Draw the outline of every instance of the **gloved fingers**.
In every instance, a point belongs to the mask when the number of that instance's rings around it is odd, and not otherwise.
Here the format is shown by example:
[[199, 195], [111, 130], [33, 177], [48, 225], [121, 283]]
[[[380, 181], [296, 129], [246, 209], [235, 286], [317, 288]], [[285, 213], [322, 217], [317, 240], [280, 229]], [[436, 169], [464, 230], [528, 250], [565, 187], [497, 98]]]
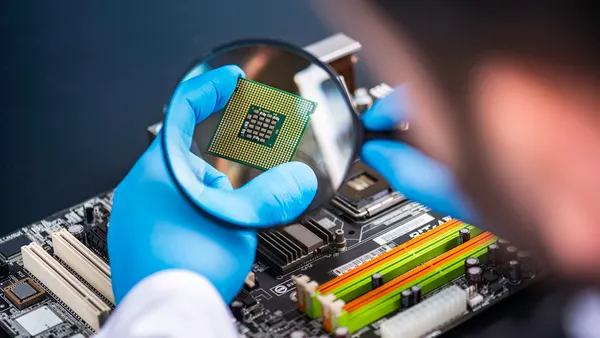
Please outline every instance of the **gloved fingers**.
[[148, 253], [153, 262], [163, 263], [162, 269], [183, 267], [188, 270], [195, 271], [209, 279], [228, 303], [236, 295], [252, 265], [254, 261], [257, 243], [257, 237], [256, 232], [244, 231], [235, 231], [211, 222], [202, 217], [195, 218], [195, 222], [190, 224], [189, 215], [183, 214], [180, 220], [175, 219], [162, 223], [154, 229], [152, 242], [171, 243], [177, 245], [178, 251], [167, 245], [152, 245], [152, 251]]
[[[298, 217], [311, 203], [317, 188], [317, 180], [313, 171], [306, 164], [296, 163], [287, 163], [263, 173], [245, 186], [237, 190], [216, 189], [202, 184], [197, 177], [198, 171], [191, 170], [189, 158], [189, 150], [195, 125], [209, 114], [222, 108], [233, 93], [239, 77], [244, 75], [240, 68], [227, 66], [200, 75], [184, 82], [178, 87], [169, 107], [163, 128], [167, 159], [175, 175], [188, 195], [206, 211], [227, 222], [254, 227], [270, 226], [289, 222]], [[211, 170], [205, 166], [205, 170]]]
[[290, 162], [282, 164], [263, 173], [255, 178], [237, 191], [242, 196], [248, 196], [261, 220], [268, 224], [274, 225], [286, 223], [295, 219], [302, 214], [312, 201], [316, 193], [318, 184], [316, 176], [312, 169], [306, 164], [299, 162]]
[[312, 201], [316, 193], [318, 184], [316, 176], [310, 167], [303, 163], [297, 162], [291, 162], [282, 164], [263, 173], [252, 180], [242, 187], [232, 191], [217, 189], [205, 189], [201, 197], [197, 197], [204, 209], [227, 222], [252, 228], [261, 228], [288, 223], [294, 220], [305, 211]]
[[222, 173], [205, 161], [194, 154], [189, 152], [189, 162], [197, 178], [206, 186], [214, 188], [229, 190], [234, 190], [229, 179], [226, 175]]
[[407, 99], [406, 97], [408, 88], [405, 86], [397, 86], [391, 94], [375, 102], [372, 107], [361, 116], [361, 118], [366, 129], [374, 131], [387, 131], [392, 130], [395, 126], [401, 122], [405, 122], [408, 118], [407, 109]]
[[172, 97], [165, 120], [164, 127], [169, 137], [168, 141], [175, 144], [183, 149], [189, 149], [196, 124], [203, 120], [209, 115], [222, 109], [226, 104], [233, 93], [237, 84], [238, 78], [244, 76], [243, 70], [236, 66], [223, 66], [192, 78], [180, 83]]
[[410, 146], [395, 141], [385, 140], [368, 141], [362, 148], [361, 157], [364, 162], [379, 172], [391, 183], [394, 188], [410, 199], [418, 202], [438, 212], [444, 213], [468, 222], [476, 222], [476, 217], [470, 205], [456, 185], [450, 172], [443, 166]]
[[[221, 186], [225, 184], [212, 167], [202, 163], [191, 163], [190, 151], [195, 125], [212, 113], [218, 111], [224, 107], [235, 90], [239, 77], [244, 75], [242, 70], [235, 66], [225, 66], [197, 76], [181, 83], [176, 90], [173, 96], [161, 131], [167, 167], [185, 192], [195, 203], [203, 207], [206, 200], [203, 195], [206, 190], [210, 190], [204, 181]], [[199, 164], [207, 176], [199, 179], [198, 174], [203, 172], [193, 166]], [[217, 181], [209, 181], [214, 177]]]

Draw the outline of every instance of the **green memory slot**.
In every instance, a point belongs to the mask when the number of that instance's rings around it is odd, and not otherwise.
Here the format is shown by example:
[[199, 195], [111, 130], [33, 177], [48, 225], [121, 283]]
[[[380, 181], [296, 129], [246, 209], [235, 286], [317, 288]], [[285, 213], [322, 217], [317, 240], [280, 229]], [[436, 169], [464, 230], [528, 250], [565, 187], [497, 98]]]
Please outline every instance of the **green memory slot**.
[[[470, 230], [473, 237], [479, 235], [482, 231], [470, 225], [463, 224], [456, 228], [456, 231], [452, 230], [402, 255], [396, 260], [381, 268], [378, 272], [383, 275], [384, 284], [399, 276], [436, 257], [460, 245], [458, 229], [467, 227]], [[372, 290], [371, 279], [371, 272], [361, 276], [355, 280], [331, 292], [339, 299], [348, 302]]]
[[439, 288], [457, 278], [464, 273], [464, 260], [469, 257], [475, 257], [483, 262], [487, 260], [487, 246], [495, 242], [496, 238], [493, 238], [482, 243], [476, 247], [464, 253], [447, 263], [418, 278], [411, 280], [400, 286], [392, 292], [367, 304], [359, 309], [349, 312], [344, 309], [341, 314], [333, 321], [337, 323], [333, 329], [338, 326], [348, 327], [351, 332], [355, 332], [383, 317], [400, 309], [400, 292], [415, 285], [419, 285], [424, 295]]
[[[310, 318], [319, 318], [322, 314], [322, 297], [326, 297], [328, 301], [340, 300], [344, 302], [349, 302], [371, 291], [372, 290], [371, 279], [372, 274], [376, 272], [382, 274], [384, 284], [430, 260], [435, 258], [456, 247], [460, 244], [459, 239], [459, 230], [463, 228], [470, 229], [472, 239], [481, 234], [482, 230], [462, 222], [458, 222], [436, 237], [435, 237], [403, 253], [399, 254], [391, 260], [374, 269], [369, 269], [335, 288], [325, 291], [316, 286], [305, 277], [304, 282], [295, 277], [293, 277], [297, 284], [299, 305], [300, 310], [307, 314]], [[312, 292], [305, 292], [311, 287], [317, 291]], [[297, 283], [307, 283], [303, 285]], [[309, 288], [308, 284], [313, 284]]]

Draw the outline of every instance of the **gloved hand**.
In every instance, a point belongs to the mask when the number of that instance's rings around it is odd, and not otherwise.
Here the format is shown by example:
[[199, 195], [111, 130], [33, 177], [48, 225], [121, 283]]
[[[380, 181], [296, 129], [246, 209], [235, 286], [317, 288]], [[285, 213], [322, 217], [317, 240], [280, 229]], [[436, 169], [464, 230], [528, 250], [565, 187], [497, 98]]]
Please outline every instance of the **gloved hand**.
[[[392, 185], [396, 189], [410, 199], [418, 202], [440, 213], [454, 217], [470, 223], [477, 222], [478, 218], [469, 203], [457, 187], [449, 170], [439, 163], [426, 156], [411, 146], [399, 142], [388, 140], [373, 140], [364, 144], [361, 153], [361, 159], [367, 164], [382, 174]], [[407, 120], [405, 107], [407, 87], [396, 87], [393, 93], [376, 102], [371, 109], [362, 115], [362, 121], [367, 129], [375, 131], [389, 131], [396, 125]]]
[[[254, 261], [257, 240], [255, 231], [244, 231], [216, 225], [213, 218], [199, 212], [174, 184], [163, 159], [161, 138], [160, 134], [116, 189], [108, 234], [108, 250], [115, 298], [118, 303], [139, 281], [156, 272], [168, 269], [186, 269], [197, 273], [211, 281], [228, 304], [239, 291]], [[295, 220], [309, 205], [317, 191], [317, 177], [307, 165], [297, 162], [285, 163], [262, 174], [241, 188], [233, 190], [227, 177], [189, 151], [195, 124], [203, 120], [210, 114], [223, 108], [232, 94], [238, 78], [244, 74], [237, 66], [226, 66], [200, 75], [181, 83], [172, 98], [168, 113], [169, 125], [168, 130], [169, 144], [179, 148], [170, 153], [172, 163], [190, 166], [196, 182], [201, 188], [194, 191], [194, 199], [218, 218], [245, 220], [249, 223], [280, 224]], [[238, 211], [234, 218], [230, 213]]]

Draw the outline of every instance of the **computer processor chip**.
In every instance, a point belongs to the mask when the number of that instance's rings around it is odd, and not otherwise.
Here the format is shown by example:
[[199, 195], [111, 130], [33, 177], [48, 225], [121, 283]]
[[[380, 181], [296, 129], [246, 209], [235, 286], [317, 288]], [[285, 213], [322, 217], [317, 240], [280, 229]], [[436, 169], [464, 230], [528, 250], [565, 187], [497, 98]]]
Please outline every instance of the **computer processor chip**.
[[299, 147], [310, 120], [311, 114], [315, 111], [317, 103], [298, 96], [251, 80], [240, 78], [233, 94], [222, 114], [207, 148], [207, 153], [241, 163], [263, 170], [267, 170], [285, 162], [292, 161]]

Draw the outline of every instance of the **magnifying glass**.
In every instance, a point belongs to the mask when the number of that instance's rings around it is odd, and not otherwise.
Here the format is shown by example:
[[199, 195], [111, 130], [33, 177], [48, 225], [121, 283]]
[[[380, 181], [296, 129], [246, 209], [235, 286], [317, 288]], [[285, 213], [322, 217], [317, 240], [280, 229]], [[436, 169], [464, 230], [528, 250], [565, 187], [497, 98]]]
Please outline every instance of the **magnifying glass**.
[[[293, 160], [305, 163], [312, 169], [318, 180], [317, 192], [312, 202], [303, 215], [308, 214], [327, 204], [344, 182], [349, 169], [357, 157], [363, 143], [372, 138], [403, 139], [409, 125], [404, 124], [395, 130], [371, 132], [364, 129], [344, 80], [328, 65], [306, 50], [284, 42], [271, 40], [242, 40], [219, 47], [196, 62], [184, 73], [181, 82], [226, 65], [236, 65], [244, 71], [246, 79], [292, 94], [316, 104], [303, 134], [299, 139]], [[225, 226], [254, 229], [269, 228], [274, 224], [264, 224], [259, 221], [248, 222], [235, 206], [221, 206], [218, 214], [206, 204], [219, 203], [213, 200], [205, 203], [196, 198], [199, 189], [207, 189], [190, 178], [194, 170], [189, 161], [183, 161], [176, 153], [181, 151], [173, 140], [169, 139], [170, 120], [176, 116], [167, 112], [162, 129], [163, 155], [171, 176], [177, 187], [200, 212]], [[211, 152], [208, 148], [222, 117], [223, 111], [211, 115], [196, 125], [190, 151], [228, 177], [234, 189], [241, 187], [265, 171], [234, 159]], [[271, 143], [287, 141], [280, 137], [274, 140], [267, 139], [267, 129], [261, 132], [266, 136], [255, 136], [257, 140], [266, 140]], [[287, 112], [267, 111], [263, 117], [281, 116]], [[251, 140], [236, 140], [236, 145], [243, 145]], [[251, 111], [246, 125], [256, 118]], [[246, 132], [240, 120], [240, 131]], [[273, 121], [273, 126], [284, 129]]]

